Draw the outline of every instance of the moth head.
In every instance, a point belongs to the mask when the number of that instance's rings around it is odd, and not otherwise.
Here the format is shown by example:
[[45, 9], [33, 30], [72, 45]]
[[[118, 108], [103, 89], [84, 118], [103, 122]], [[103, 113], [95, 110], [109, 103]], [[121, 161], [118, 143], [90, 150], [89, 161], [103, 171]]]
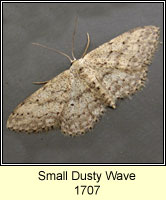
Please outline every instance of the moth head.
[[70, 70], [73, 71], [78, 72], [76, 73], [81, 73], [82, 71], [82, 67], [83, 69], [82, 64], [83, 66], [82, 61], [84, 59], [78, 59], [80, 60], [75, 60], [71, 63], [71, 67]]

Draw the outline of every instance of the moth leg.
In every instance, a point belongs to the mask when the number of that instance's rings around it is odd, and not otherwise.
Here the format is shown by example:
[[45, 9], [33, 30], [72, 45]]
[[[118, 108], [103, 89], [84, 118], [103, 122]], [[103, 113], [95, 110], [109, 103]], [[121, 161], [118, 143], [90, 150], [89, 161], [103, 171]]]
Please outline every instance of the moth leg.
[[48, 83], [50, 81], [42, 81], [40, 82], [33, 82], [33, 84], [40, 85], [42, 85]]

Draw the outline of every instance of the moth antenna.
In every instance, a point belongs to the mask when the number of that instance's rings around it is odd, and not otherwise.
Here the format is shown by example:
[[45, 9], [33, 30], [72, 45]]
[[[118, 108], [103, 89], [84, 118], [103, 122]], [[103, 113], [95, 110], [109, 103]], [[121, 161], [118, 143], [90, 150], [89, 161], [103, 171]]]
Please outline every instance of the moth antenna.
[[81, 57], [82, 58], [85, 56], [87, 51], [89, 47], [90, 41], [90, 37], [88, 32], [87, 35], [87, 44], [85, 49]]
[[76, 59], [74, 55], [74, 50], [75, 36], [78, 22], [78, 15], [75, 19], [75, 24], [73, 33], [72, 38], [72, 56], [75, 61]]
[[42, 47], [56, 52], [62, 55], [63, 55], [69, 59], [72, 64], [73, 60], [66, 54], [62, 52], [61, 51], [54, 48], [51, 48], [41, 44], [37, 43], [31, 43], [34, 45]]

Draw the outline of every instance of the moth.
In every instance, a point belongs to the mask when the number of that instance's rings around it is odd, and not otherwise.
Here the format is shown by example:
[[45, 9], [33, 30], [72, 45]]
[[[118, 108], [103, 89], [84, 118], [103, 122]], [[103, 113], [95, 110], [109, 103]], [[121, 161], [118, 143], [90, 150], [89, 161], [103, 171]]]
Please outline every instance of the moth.
[[148, 67], [157, 48], [159, 41], [159, 28], [155, 26], [151, 26], [138, 27], [122, 34], [111, 40], [103, 44], [97, 48], [86, 54], [90, 41], [89, 34], [87, 34], [88, 42], [82, 57], [77, 60], [74, 56], [73, 46], [72, 51], [72, 60], [69, 56], [62, 52], [57, 52], [66, 56], [71, 62], [71, 67], [52, 79], [43, 83], [44, 85], [21, 103], [20, 103], [10, 115], [7, 121], [7, 128], [17, 132], [22, 132], [35, 133], [45, 131], [59, 127], [64, 134], [73, 136], [83, 134], [93, 127], [95, 123], [99, 120], [108, 107], [116, 108], [116, 103], [118, 99], [129, 97], [134, 94], [144, 86], [147, 76]]

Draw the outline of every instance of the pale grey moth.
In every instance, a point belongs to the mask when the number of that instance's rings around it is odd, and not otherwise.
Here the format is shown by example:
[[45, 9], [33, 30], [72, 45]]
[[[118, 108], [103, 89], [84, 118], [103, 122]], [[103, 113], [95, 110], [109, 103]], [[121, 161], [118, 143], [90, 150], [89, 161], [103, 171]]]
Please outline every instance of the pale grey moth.
[[108, 107], [116, 108], [116, 101], [119, 99], [131, 96], [143, 87], [147, 78], [148, 65], [150, 65], [153, 56], [157, 48], [159, 41], [159, 28], [155, 26], [146, 26], [133, 29], [107, 42], [90, 52], [86, 54], [89, 44], [89, 34], [88, 37], [88, 42], [85, 51], [80, 59], [76, 60], [72, 51], [73, 60], [68, 56], [60, 51], [60, 53], [68, 57], [72, 64], [70, 68], [49, 81], [43, 83], [43, 86], [17, 106], [15, 110], [12, 112], [7, 121], [7, 128], [15, 131], [22, 132], [35, 133], [49, 130], [55, 128], [60, 128], [63, 133], [73, 136], [83, 134], [90, 129], [92, 129], [94, 125], [100, 118]]

